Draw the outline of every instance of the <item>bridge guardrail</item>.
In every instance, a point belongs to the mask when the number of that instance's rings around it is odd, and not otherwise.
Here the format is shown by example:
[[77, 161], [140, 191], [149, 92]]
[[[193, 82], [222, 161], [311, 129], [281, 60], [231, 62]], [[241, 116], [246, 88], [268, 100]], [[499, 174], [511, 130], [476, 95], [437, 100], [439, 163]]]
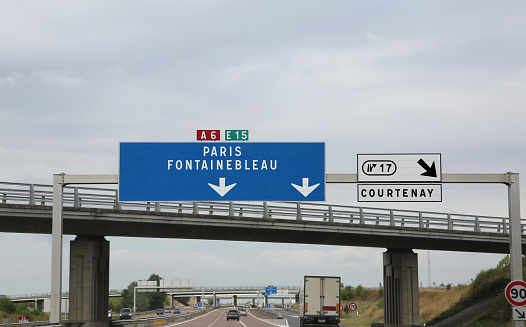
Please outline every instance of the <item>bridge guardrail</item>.
[[[65, 186], [64, 191], [64, 206], [149, 211], [198, 214], [276, 219], [288, 219], [334, 223], [341, 223], [382, 226], [410, 227], [417, 228], [485, 232], [504, 234], [508, 234], [509, 218], [477, 215], [378, 208], [303, 202], [264, 202], [260, 204], [235, 202], [118, 202], [118, 189]], [[52, 185], [0, 182], [0, 200], [2, 204], [12, 203], [51, 206], [53, 198]], [[521, 233], [524, 234], [525, 221], [521, 219]]]

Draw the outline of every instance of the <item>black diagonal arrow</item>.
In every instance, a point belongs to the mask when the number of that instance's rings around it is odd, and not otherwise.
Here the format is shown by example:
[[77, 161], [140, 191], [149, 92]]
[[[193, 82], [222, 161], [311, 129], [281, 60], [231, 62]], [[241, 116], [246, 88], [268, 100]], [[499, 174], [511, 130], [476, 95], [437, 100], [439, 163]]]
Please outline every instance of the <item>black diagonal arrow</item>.
[[437, 177], [436, 167], [435, 166], [435, 162], [432, 163], [431, 167], [427, 165], [427, 163], [422, 159], [421, 158], [418, 162], [419, 165], [423, 167], [426, 171], [420, 175], [424, 176], [433, 177]]
[[516, 309], [514, 310], [517, 312], [519, 319], [524, 319], [526, 316], [525, 312], [524, 311], [520, 311]]

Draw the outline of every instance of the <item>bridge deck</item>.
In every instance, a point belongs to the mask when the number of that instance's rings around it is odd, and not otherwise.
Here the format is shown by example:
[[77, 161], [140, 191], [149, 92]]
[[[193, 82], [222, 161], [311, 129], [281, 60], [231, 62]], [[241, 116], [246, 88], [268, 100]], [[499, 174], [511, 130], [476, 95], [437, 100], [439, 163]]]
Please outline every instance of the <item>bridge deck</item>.
[[[509, 253], [508, 218], [418, 211], [334, 205], [321, 203], [234, 203], [218, 202], [118, 203], [116, 189], [78, 187], [64, 187], [64, 234], [113, 236], [196, 239], [317, 244], [390, 248], [401, 248], [496, 253]], [[0, 182], [0, 232], [51, 234], [52, 185], [25, 184]], [[526, 241], [523, 237], [523, 248]]]

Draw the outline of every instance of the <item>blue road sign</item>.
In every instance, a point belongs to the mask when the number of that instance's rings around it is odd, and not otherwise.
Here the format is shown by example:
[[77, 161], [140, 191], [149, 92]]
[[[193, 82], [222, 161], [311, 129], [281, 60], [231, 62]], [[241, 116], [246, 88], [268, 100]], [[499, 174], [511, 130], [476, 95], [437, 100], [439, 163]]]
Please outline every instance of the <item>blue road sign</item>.
[[237, 142], [161, 143], [144, 143], [122, 142], [120, 146], [119, 201], [325, 201], [325, 143], [259, 143]]
[[267, 287], [265, 287], [265, 295], [268, 295], [277, 294], [277, 287], [271, 286]]

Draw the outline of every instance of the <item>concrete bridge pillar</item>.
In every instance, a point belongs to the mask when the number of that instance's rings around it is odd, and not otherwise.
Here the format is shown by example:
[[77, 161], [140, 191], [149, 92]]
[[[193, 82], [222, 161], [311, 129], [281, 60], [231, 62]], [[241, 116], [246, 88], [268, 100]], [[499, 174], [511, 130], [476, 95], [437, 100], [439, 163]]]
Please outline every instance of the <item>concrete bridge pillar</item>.
[[234, 307], [237, 307], [238, 305], [238, 297], [237, 295], [233, 295], [232, 302]]
[[418, 277], [418, 261], [417, 254], [409, 249], [389, 249], [383, 254], [384, 270], [384, 327], [396, 327], [419, 326], [419, 300]]
[[35, 299], [35, 309], [40, 311], [43, 312], [44, 310], [44, 299]]
[[110, 325], [107, 315], [108, 310], [109, 288], [109, 259], [110, 251], [109, 242], [100, 236], [77, 236], [70, 244], [70, 271], [69, 296], [70, 294], [69, 320], [66, 325], [73, 326], [96, 327], [106, 327]]

